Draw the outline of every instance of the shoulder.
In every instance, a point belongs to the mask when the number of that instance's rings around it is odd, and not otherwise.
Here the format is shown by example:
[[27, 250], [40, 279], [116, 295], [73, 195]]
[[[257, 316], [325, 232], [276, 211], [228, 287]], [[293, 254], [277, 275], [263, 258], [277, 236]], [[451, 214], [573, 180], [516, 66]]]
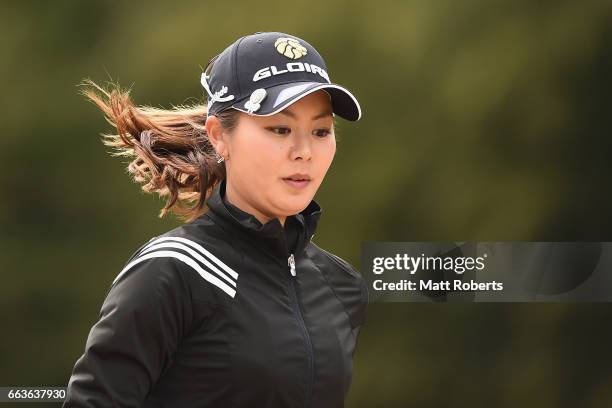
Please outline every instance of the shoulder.
[[235, 269], [227, 259], [233, 255], [227, 250], [225, 242], [215, 239], [212, 235], [192, 224], [186, 224], [149, 239], [133, 252], [113, 281], [110, 290], [119, 285], [127, 285], [130, 280], [132, 285], [153, 286], [160, 284], [174, 286], [188, 293], [189, 297], [198, 300], [210, 300], [235, 297], [238, 275]]
[[320, 267], [325, 271], [333, 275], [337, 280], [341, 280], [346, 282], [360, 285], [363, 278], [357, 269], [352, 264], [335, 254], [320, 247], [311, 241], [307, 248], [309, 257]]
[[353, 327], [357, 327], [363, 324], [365, 320], [365, 315], [368, 302], [368, 293], [367, 284], [357, 269], [350, 263], [339, 256], [328, 251], [311, 242], [308, 247], [309, 255], [324, 275], [330, 286], [338, 298], [345, 307], [351, 319], [351, 323]]

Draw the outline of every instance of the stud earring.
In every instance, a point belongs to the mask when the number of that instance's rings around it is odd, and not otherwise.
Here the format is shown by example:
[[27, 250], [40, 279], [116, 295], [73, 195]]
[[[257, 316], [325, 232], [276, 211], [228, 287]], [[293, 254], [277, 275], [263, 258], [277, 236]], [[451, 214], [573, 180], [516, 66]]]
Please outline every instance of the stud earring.
[[217, 153], [216, 152], [217, 162], [218, 163], [220, 163], [224, 161], [225, 159], [225, 158]]

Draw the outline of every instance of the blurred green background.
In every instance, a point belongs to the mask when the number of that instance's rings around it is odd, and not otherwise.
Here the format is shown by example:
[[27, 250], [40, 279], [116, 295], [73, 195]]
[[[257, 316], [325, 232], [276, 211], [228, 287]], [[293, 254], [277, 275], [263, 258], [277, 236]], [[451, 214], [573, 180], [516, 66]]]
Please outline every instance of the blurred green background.
[[[359, 267], [360, 242], [367, 240], [396, 241], [612, 240], [611, 142], [612, 76], [612, 4], [608, 1], [498, 1], [476, 0], [250, 2], [56, 1], [2, 1], [0, 20], [2, 127], [0, 155], [0, 303], [0, 385], [66, 385], [110, 284], [132, 251], [151, 237], [179, 225], [177, 218], [158, 219], [162, 200], [143, 193], [129, 179], [121, 158], [112, 158], [98, 135], [112, 130], [95, 107], [78, 94], [77, 84], [87, 76], [100, 83], [112, 79], [131, 89], [135, 103], [162, 107], [204, 101], [199, 69], [238, 37], [258, 31], [279, 31], [297, 35], [314, 45], [326, 59], [331, 79], [351, 89], [362, 103], [363, 117], [358, 123], [339, 120], [337, 157], [316, 198], [324, 209], [316, 242]], [[389, 304], [371, 304], [354, 359], [354, 377], [346, 407], [612, 407], [611, 329], [612, 308], [607, 304]]]

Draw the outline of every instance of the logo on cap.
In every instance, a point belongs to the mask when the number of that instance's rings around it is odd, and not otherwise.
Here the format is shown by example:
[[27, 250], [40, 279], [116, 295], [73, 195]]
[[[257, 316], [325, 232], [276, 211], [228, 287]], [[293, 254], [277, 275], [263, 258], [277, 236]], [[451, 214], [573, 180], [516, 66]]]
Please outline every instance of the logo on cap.
[[277, 51], [281, 54], [289, 58], [294, 59], [299, 59], [307, 54], [307, 49], [295, 39], [287, 37], [279, 37], [275, 42], [274, 46]]
[[250, 114], [260, 109], [261, 104], [260, 104], [267, 95], [267, 91], [263, 88], [259, 88], [252, 92], [249, 100], [245, 103], [244, 107], [248, 109], [247, 113]]
[[209, 87], [208, 80], [211, 78], [205, 74], [207, 73], [201, 73], [201, 83], [206, 90], [210, 96], [211, 102], [224, 102], [229, 101], [234, 99], [234, 95], [223, 96], [228, 92], [228, 86], [223, 85], [220, 90], [213, 93]]

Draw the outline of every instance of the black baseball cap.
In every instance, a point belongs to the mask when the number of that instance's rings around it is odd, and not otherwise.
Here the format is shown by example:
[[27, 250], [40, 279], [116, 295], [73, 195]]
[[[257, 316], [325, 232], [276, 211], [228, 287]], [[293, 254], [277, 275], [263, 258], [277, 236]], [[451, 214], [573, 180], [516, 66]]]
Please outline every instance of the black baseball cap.
[[329, 94], [333, 112], [346, 120], [357, 121], [361, 116], [361, 108], [355, 96], [346, 88], [331, 82], [325, 61], [312, 45], [304, 40], [289, 34], [278, 32], [258, 32], [240, 38], [209, 61], [201, 76], [201, 82], [208, 95], [208, 115], [214, 115], [227, 109], [232, 108], [252, 115], [267, 116], [277, 113], [306, 95], [321, 89]]

